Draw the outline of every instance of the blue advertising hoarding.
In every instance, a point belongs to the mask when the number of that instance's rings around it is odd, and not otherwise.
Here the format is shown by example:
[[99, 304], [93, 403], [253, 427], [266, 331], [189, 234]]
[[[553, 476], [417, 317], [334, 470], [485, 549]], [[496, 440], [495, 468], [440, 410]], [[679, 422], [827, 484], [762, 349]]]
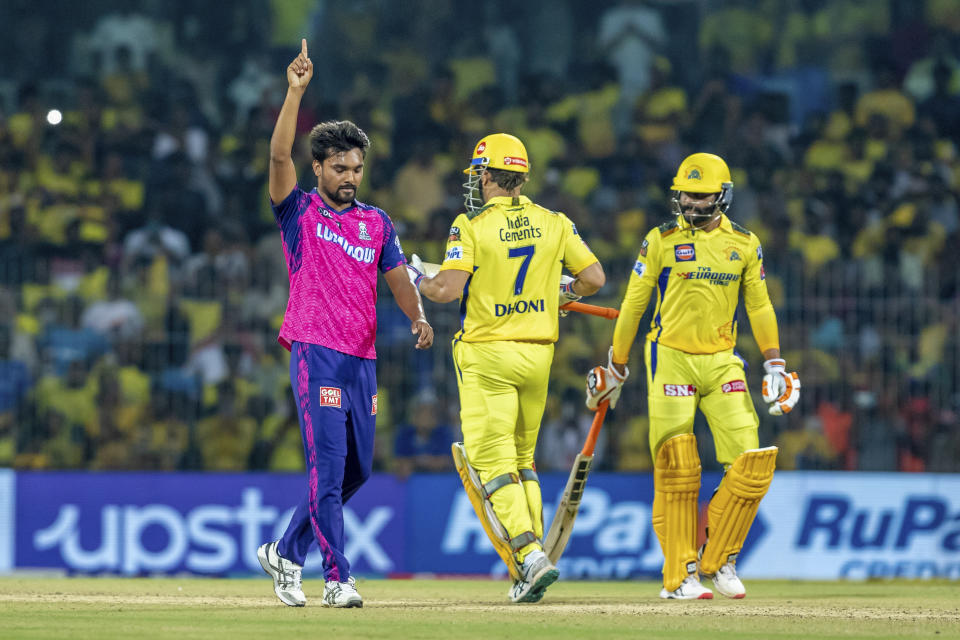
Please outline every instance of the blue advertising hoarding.
[[[279, 537], [306, 488], [301, 475], [237, 474], [137, 474], [17, 473], [15, 499], [14, 567], [65, 568], [72, 571], [129, 574], [185, 572], [222, 575], [260, 570], [255, 549], [265, 541]], [[376, 475], [356, 497], [343, 517], [349, 555], [358, 571], [385, 573], [396, 569], [396, 560], [404, 557], [405, 489], [392, 475]]]
[[[205, 575], [237, 575], [260, 571], [255, 552], [257, 546], [280, 535], [306, 486], [300, 474], [181, 474], [0, 472], [0, 572], [30, 568], [129, 575], [188, 572]], [[779, 472], [761, 506], [737, 567], [749, 577], [812, 579], [892, 577], [941, 577], [960, 580], [960, 475]], [[369, 575], [448, 574], [505, 575], [505, 571], [476, 518], [455, 474], [415, 475], [405, 480], [377, 473], [345, 508], [346, 554], [356, 572]], [[653, 488], [651, 475], [595, 473], [589, 479], [573, 534], [559, 567], [564, 578], [658, 578], [662, 556], [650, 523]], [[541, 474], [547, 524], [567, 478], [564, 474]], [[701, 515], [721, 475], [705, 474], [701, 490]], [[313, 554], [305, 570], [319, 572], [319, 554]]]

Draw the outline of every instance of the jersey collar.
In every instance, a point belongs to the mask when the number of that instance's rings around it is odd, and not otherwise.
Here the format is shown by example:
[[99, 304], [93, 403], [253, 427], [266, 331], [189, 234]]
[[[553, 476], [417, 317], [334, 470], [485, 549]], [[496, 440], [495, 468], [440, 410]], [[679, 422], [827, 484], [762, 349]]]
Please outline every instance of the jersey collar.
[[721, 214], [720, 219], [720, 224], [714, 229], [710, 231], [703, 231], [689, 226], [684, 229], [685, 232], [691, 234], [708, 234], [713, 233], [719, 230], [732, 231], [732, 225], [729, 219], [725, 214]]
[[521, 195], [516, 197], [504, 196], [498, 196], [490, 198], [485, 204], [487, 207], [495, 205], [516, 206], [530, 203], [532, 201], [526, 196]]

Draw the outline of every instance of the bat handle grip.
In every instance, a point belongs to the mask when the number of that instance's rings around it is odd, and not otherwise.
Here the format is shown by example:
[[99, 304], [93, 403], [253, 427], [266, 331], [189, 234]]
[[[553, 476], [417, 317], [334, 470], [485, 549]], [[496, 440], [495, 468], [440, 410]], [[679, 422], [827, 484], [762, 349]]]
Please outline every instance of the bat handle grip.
[[563, 304], [560, 308], [566, 311], [570, 311], [612, 319], [617, 319], [619, 315], [619, 310], [614, 308], [601, 306], [574, 301]]
[[597, 440], [609, 405], [609, 401], [604, 401], [598, 407], [593, 419], [592, 425], [585, 442], [582, 451], [582, 455], [591, 456], [593, 455]]

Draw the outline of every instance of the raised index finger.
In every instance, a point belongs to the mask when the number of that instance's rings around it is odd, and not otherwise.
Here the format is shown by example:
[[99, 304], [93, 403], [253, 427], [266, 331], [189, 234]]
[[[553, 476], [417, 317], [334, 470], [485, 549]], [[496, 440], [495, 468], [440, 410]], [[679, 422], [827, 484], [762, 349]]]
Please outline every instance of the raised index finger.
[[304, 57], [308, 57], [308, 53], [307, 42], [305, 38], [303, 38], [301, 44], [301, 52]]

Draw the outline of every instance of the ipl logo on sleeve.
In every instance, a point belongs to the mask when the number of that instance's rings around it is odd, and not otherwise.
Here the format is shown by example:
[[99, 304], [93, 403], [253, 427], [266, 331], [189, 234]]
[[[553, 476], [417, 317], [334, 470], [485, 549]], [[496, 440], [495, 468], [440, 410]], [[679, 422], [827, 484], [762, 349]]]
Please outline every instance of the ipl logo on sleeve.
[[452, 247], [447, 251], [445, 256], [445, 260], [461, 260], [463, 257], [462, 247]]
[[639, 277], [643, 276], [646, 270], [646, 264], [638, 260], [635, 263], [633, 270]]
[[696, 260], [695, 247], [693, 243], [688, 243], [686, 244], [679, 244], [674, 246], [675, 252], [675, 258], [676, 262], [683, 262], [694, 261]]

